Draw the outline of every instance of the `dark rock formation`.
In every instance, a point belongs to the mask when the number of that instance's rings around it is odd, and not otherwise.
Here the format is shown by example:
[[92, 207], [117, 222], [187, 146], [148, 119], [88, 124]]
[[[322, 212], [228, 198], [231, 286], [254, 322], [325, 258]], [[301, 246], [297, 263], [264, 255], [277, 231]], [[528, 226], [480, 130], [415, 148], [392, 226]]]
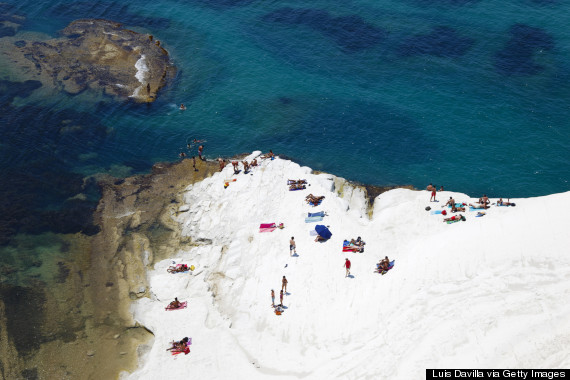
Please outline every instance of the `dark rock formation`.
[[166, 83], [167, 79], [175, 70], [171, 64], [166, 50], [160, 46], [159, 41], [150, 39], [148, 35], [144, 35], [123, 28], [121, 24], [104, 20], [79, 20], [72, 23], [62, 31], [63, 38], [41, 41], [25, 41], [18, 39], [13, 42], [11, 49], [2, 52], [8, 55], [16, 65], [21, 66], [22, 75], [30, 79], [40, 81], [43, 85], [52, 86], [71, 94], [78, 94], [88, 89], [125, 99], [129, 98], [141, 102], [151, 102], [155, 100], [158, 92]]

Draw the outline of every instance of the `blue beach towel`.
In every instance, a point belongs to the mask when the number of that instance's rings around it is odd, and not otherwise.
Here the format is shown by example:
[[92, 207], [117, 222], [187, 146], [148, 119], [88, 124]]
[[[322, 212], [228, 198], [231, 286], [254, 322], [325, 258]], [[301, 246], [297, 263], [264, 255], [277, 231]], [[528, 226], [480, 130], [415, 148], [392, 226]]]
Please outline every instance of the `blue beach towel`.
[[323, 217], [321, 216], [316, 216], [314, 217], [309, 217], [305, 218], [305, 223], [308, 223], [319, 222], [323, 220]]
[[442, 210], [433, 210], [429, 213], [432, 215], [435, 215], [442, 214]]
[[318, 216], [323, 217], [325, 216], [325, 212], [323, 211], [319, 211], [321, 212], [309, 213], [308, 212], [308, 217], [316, 217]]
[[316, 204], [312, 202], [309, 202], [309, 204], [315, 207], [321, 204], [322, 202], [322, 200], [319, 200]]

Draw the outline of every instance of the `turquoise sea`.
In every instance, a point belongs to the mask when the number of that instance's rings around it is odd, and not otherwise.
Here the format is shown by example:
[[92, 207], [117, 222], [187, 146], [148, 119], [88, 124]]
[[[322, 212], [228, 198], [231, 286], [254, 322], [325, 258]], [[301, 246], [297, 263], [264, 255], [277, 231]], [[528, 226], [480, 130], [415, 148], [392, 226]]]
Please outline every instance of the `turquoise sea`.
[[[120, 177], [149, 171], [154, 162], [176, 160], [185, 147], [194, 138], [206, 140], [204, 153], [207, 158], [227, 157], [258, 149], [284, 155], [306, 166], [357, 181], [374, 185], [410, 184], [423, 189], [428, 183], [476, 196], [505, 197], [531, 197], [570, 190], [570, 6], [567, 0], [316, 0], [312, 2], [260, 0], [132, 0], [114, 1], [10, 0], [0, 4], [0, 39], [16, 35], [26, 39], [54, 37], [74, 19], [101, 18], [120, 22], [136, 31], [154, 35], [169, 52], [178, 73], [159, 94], [158, 100], [149, 105], [98, 97], [87, 92], [74, 96], [33, 87], [10, 76], [10, 67], [0, 67], [0, 298], [9, 304], [7, 311], [13, 334], [34, 340], [42, 333], [19, 323], [29, 308], [21, 299], [39, 284], [48, 288], [64, 281], [68, 271], [61, 260], [69, 255], [69, 244], [60, 235], [81, 232], [90, 236], [97, 232], [90, 219], [99, 197], [96, 181], [83, 179], [100, 172]], [[181, 102], [188, 106], [186, 111], [177, 110]], [[16, 28], [8, 21], [17, 19], [20, 26]]]
[[[153, 34], [170, 53], [179, 74], [161, 93], [158, 101], [150, 106], [90, 99], [88, 93], [77, 97], [33, 91], [27, 98], [20, 98], [16, 89], [2, 96], [3, 103], [12, 103], [0, 120], [2, 135], [0, 167], [10, 172], [14, 165], [25, 167], [45, 155], [57, 162], [57, 170], [85, 175], [104, 170], [118, 175], [149, 170], [152, 162], [176, 160], [190, 138], [206, 139], [206, 157], [228, 156], [257, 149], [270, 150], [317, 169], [369, 184], [413, 184], [421, 189], [430, 182], [477, 196], [523, 197], [570, 190], [570, 63], [570, 8], [567, 2], [552, 0], [471, 1], [467, 0], [331, 1], [300, 2], [290, 1], [218, 0], [172, 1], [21, 1], [5, 4], [2, 11], [27, 17], [22, 31], [36, 31], [55, 37], [70, 21], [80, 18], [104, 18], [118, 21], [135, 30]], [[63, 139], [58, 131], [62, 120], [70, 118], [86, 127], [83, 132]], [[176, 110], [179, 103], [189, 106], [185, 112]]]

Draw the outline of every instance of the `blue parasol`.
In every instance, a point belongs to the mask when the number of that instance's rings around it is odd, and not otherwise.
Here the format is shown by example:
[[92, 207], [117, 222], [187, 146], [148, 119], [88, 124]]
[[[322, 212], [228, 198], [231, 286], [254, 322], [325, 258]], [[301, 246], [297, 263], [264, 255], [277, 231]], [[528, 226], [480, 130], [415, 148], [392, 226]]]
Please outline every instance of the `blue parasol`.
[[328, 240], [329, 239], [331, 238], [332, 234], [328, 228], [326, 226], [322, 225], [316, 225], [315, 229], [318, 234], [322, 237]]

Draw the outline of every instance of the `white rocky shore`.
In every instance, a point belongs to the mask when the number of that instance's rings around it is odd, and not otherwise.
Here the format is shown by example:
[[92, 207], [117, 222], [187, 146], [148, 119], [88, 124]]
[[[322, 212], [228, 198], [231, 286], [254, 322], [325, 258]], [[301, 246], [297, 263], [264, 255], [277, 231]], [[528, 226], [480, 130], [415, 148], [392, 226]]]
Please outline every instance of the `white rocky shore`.
[[[313, 174], [311, 169], [280, 158], [264, 161], [248, 175], [233, 175], [232, 166], [186, 189], [185, 203], [173, 217], [180, 223], [183, 235], [191, 236], [197, 247], [172, 253], [173, 258], [158, 263], [148, 275], [151, 297], [138, 300], [133, 306], [134, 319], [154, 333], [156, 339], [141, 358], [139, 370], [123, 377], [143, 379], [198, 377], [202, 379], [302, 378], [315, 379], [424, 379], [426, 368], [569, 368], [570, 362], [570, 236], [566, 210], [570, 210], [570, 192], [542, 197], [513, 200], [517, 207], [491, 207], [484, 217], [475, 217], [476, 212], [465, 212], [466, 222], [443, 224], [441, 215], [431, 215], [424, 207], [439, 209], [444, 202], [430, 204], [428, 191], [392, 190], [377, 196], [370, 219], [364, 192], [329, 174]], [[309, 233], [316, 223], [305, 224], [306, 213], [324, 210], [329, 214], [320, 223], [331, 227], [332, 239], [318, 244]], [[289, 293], [283, 302], [287, 308], [281, 316], [274, 315], [269, 291], [275, 289], [278, 301], [282, 275], [287, 276]], [[171, 356], [166, 350], [171, 340], [192, 337], [191, 354]], [[342, 253], [343, 240], [361, 236], [366, 243], [364, 253]], [[382, 276], [374, 272], [376, 263], [386, 255], [397, 261], [393, 270]], [[169, 274], [165, 271], [174, 261], [196, 266], [192, 274]], [[310, 185], [306, 190], [289, 192], [286, 179], [306, 179]], [[188, 303], [188, 309], [166, 312], [164, 307], [176, 297]], [[462, 193], [438, 192], [440, 201], [453, 195], [457, 201], [469, 203], [476, 200]], [[303, 200], [308, 193], [327, 196], [319, 207], [311, 207]], [[260, 234], [260, 223], [284, 223], [285, 229]], [[296, 237], [298, 257], [289, 257], [289, 237]], [[353, 278], [345, 278], [344, 258], [351, 259]], [[238, 179], [224, 190], [224, 179]]]

